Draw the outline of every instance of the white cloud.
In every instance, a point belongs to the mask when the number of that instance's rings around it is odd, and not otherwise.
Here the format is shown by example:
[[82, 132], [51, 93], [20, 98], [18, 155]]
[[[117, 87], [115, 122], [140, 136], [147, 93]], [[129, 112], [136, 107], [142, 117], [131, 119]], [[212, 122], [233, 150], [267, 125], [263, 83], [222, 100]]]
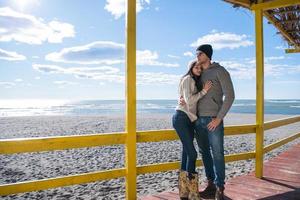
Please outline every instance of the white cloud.
[[[106, 10], [111, 13], [114, 17], [116, 19], [117, 19], [124, 15], [126, 11], [126, 0], [106, 0], [106, 4], [104, 8]], [[139, 12], [143, 10], [145, 6], [150, 4], [150, 0], [137, 0], [136, 3], [136, 11]]]
[[272, 81], [272, 84], [290, 84], [288, 85], [295, 84], [300, 84], [300, 81], [298, 80], [285, 80], [287, 81], [281, 80], [275, 80], [277, 81]]
[[144, 50], [142, 51], [137, 51], [137, 65], [145, 65], [156, 66], [173, 67], [179, 67], [179, 64], [175, 63], [165, 63], [157, 61], [159, 56], [157, 52], [152, 52], [149, 50]]
[[0, 82], [0, 86], [4, 86], [6, 88], [10, 88], [16, 85], [15, 83], [11, 82]]
[[250, 37], [244, 34], [240, 35], [234, 33], [216, 32], [215, 30], [210, 34], [206, 35], [199, 38], [189, 46], [193, 47], [197, 47], [202, 44], [210, 44], [212, 45], [214, 50], [218, 50], [226, 48], [233, 49], [242, 47], [253, 46], [254, 44], [250, 39], [247, 39]]
[[[46, 55], [45, 59], [50, 61], [57, 62], [69, 63], [84, 64], [105, 64], [107, 65], [124, 63], [125, 49], [125, 44], [116, 43], [111, 41], [97, 41], [86, 45], [67, 48], [62, 49], [60, 52], [54, 52]], [[149, 50], [137, 50], [137, 65], [163, 66], [164, 67], [177, 67], [180, 65], [176, 63], [166, 63], [158, 61], [158, 57], [159, 57], [157, 52], [153, 52]]]
[[59, 52], [54, 52], [46, 55], [45, 59], [50, 61], [59, 62], [69, 63], [84, 64], [115, 64], [124, 62], [124, 55], [125, 45], [109, 41], [97, 41], [95, 42], [81, 46], [77, 46], [63, 49]]
[[[121, 83], [125, 83], [125, 77], [124, 73], [120, 72], [118, 68], [115, 68], [107, 66], [97, 67], [93, 68], [89, 67], [81, 67], [65, 68], [60, 66], [52, 65], [48, 65], [34, 64], [33, 67], [34, 69], [44, 73], [54, 74], [62, 74], [71, 75], [77, 78], [83, 79], [100, 80], [102, 86], [106, 82]], [[150, 72], [137, 72], [137, 84], [141, 85], [154, 84], [178, 84], [181, 75], [169, 74], [161, 72], [156, 73]], [[56, 84], [63, 84], [66, 82], [56, 82]]]
[[185, 56], [192, 57], [195, 55], [191, 52], [189, 51], [188, 51], [186, 53], [185, 51], [183, 55]]
[[168, 57], [176, 59], [180, 59], [180, 57], [175, 55], [168, 54]]
[[99, 80], [103, 80], [119, 82], [124, 82], [124, 76], [120, 74], [120, 72], [118, 68], [110, 67], [111, 66], [91, 67], [77, 67], [65, 68], [60, 66], [54, 65], [34, 64], [33, 65], [33, 69], [44, 73], [55, 74], [61, 74], [72, 75], [77, 78], [81, 78]]
[[279, 64], [265, 63], [264, 68], [265, 66], [265, 70], [264, 70], [266, 75], [269, 76], [279, 76], [287, 73], [285, 71], [284, 69], [289, 66], [284, 64]]
[[59, 66], [53, 65], [36, 64], [35, 64], [31, 65], [33, 66], [33, 70], [34, 69], [41, 72], [49, 73], [53, 74], [52, 73], [60, 74], [61, 72], [62, 74], [66, 73], [67, 70], [66, 69]]
[[274, 60], [280, 60], [287, 59], [283, 56], [271, 56], [269, 57], [265, 57], [265, 61], [268, 62]]
[[288, 49], [286, 47], [282, 46], [276, 46], [275, 49], [282, 50]]
[[15, 79], [15, 82], [23, 82], [23, 79]]
[[226, 68], [229, 72], [231, 76], [232, 77], [238, 79], [254, 79], [256, 74], [255, 71], [255, 65], [252, 65], [244, 61], [238, 61], [233, 60], [229, 61], [223, 61], [219, 63]]
[[38, 76], [35, 77], [36, 80], [40, 80], [42, 78]]
[[300, 73], [300, 65], [284, 65], [286, 66], [282, 66], [282, 70], [286, 73], [289, 74], [294, 74], [292, 75]]
[[75, 36], [74, 26], [68, 23], [61, 22], [57, 21], [51, 21], [47, 23], [42, 19], [34, 16], [15, 11], [8, 7], [2, 7], [0, 10], [0, 18], [1, 22], [0, 41], [15, 41], [30, 44], [41, 44], [46, 41], [50, 43], [61, 43], [64, 38], [71, 37]]
[[162, 85], [169, 84], [178, 84], [180, 79], [181, 75], [169, 74], [161, 72], [156, 73], [152, 72], [139, 72], [141, 73], [137, 73], [137, 84], [142, 85], [159, 85], [164, 84]]
[[56, 85], [58, 85], [58, 88], [63, 89], [67, 86], [76, 85], [79, 83], [67, 81], [62, 80], [64, 81], [54, 81], [53, 83]]
[[[255, 79], [256, 75], [256, 63], [254, 58], [244, 58], [246, 59], [234, 60], [226, 61], [222, 61], [219, 63], [223, 66], [230, 72], [231, 76], [237, 79]], [[278, 57], [272, 56], [270, 57], [266, 57], [264, 67], [264, 71], [266, 76], [270, 76], [274, 77], [285, 76], [288, 74], [291, 74], [300, 73], [300, 66], [296, 66], [284, 64], [277, 63], [275, 64], [270, 61], [286, 59], [282, 56]]]
[[0, 59], [5, 60], [11, 61], [15, 61], [26, 60], [26, 57], [23, 55], [16, 53], [17, 52], [8, 51], [1, 49], [0, 50]]
[[75, 85], [79, 83], [67, 81], [54, 81], [53, 83], [57, 85]]

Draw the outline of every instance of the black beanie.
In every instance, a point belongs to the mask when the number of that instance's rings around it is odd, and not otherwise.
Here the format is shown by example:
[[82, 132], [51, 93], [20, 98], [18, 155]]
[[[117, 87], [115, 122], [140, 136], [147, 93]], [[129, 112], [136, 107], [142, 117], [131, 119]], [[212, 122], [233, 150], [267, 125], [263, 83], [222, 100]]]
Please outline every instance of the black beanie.
[[212, 46], [208, 44], [202, 44], [204, 45], [200, 45], [196, 50], [196, 51], [200, 51], [206, 54], [209, 59], [211, 60], [213, 52]]

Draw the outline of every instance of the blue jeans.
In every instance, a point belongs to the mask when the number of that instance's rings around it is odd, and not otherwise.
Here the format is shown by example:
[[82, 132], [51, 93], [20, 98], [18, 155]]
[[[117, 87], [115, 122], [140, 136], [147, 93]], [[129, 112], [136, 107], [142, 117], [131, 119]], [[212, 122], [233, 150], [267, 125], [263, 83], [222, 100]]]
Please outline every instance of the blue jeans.
[[195, 123], [195, 128], [196, 132], [195, 136], [198, 144], [200, 153], [201, 153], [207, 179], [213, 181], [219, 187], [223, 187], [225, 183], [225, 170], [224, 147], [224, 129], [223, 120], [220, 124], [214, 131], [209, 131], [207, 126], [211, 121], [214, 117], [199, 117]]
[[197, 152], [193, 143], [195, 133], [193, 124], [185, 112], [178, 110], [177, 110], [172, 119], [173, 126], [177, 133], [182, 143], [182, 150], [181, 165], [181, 169], [190, 173], [196, 173], [195, 171], [195, 167], [197, 156]]

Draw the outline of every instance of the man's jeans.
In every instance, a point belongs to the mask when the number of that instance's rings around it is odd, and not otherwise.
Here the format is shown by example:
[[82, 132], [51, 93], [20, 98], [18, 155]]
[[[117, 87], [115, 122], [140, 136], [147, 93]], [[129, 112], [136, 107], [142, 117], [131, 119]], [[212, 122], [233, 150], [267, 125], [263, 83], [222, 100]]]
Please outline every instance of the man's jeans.
[[225, 183], [224, 184], [225, 176], [225, 171], [224, 148], [224, 129], [223, 120], [220, 124], [214, 131], [208, 131], [207, 125], [212, 121], [213, 117], [199, 117], [195, 123], [195, 128], [196, 132], [195, 136], [199, 147], [199, 150], [202, 156], [202, 159], [205, 169], [206, 176], [208, 180], [213, 180], [215, 184], [219, 187], [223, 187]]
[[194, 128], [194, 126], [185, 112], [178, 110], [177, 110], [172, 119], [173, 126], [177, 133], [182, 143], [182, 148], [183, 146], [182, 152], [181, 165], [181, 169], [190, 173], [196, 173], [195, 171], [195, 167], [197, 156], [197, 152], [193, 143], [195, 133]]

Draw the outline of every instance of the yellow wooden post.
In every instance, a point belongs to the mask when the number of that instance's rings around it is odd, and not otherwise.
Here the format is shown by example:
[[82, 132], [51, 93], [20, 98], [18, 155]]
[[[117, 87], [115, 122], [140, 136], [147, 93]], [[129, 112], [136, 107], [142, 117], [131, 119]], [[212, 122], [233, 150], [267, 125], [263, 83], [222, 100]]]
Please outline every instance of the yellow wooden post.
[[136, 163], [136, 0], [127, 0], [126, 28], [126, 125], [125, 132], [127, 133], [126, 142], [126, 199], [131, 200], [136, 199], [136, 179], [137, 174]]
[[256, 127], [257, 125], [256, 132], [256, 157], [255, 155], [256, 160], [255, 171], [256, 177], [261, 178], [263, 175], [263, 163], [264, 129], [264, 58], [263, 35], [263, 11], [261, 10], [255, 10], [255, 22], [256, 44]]

